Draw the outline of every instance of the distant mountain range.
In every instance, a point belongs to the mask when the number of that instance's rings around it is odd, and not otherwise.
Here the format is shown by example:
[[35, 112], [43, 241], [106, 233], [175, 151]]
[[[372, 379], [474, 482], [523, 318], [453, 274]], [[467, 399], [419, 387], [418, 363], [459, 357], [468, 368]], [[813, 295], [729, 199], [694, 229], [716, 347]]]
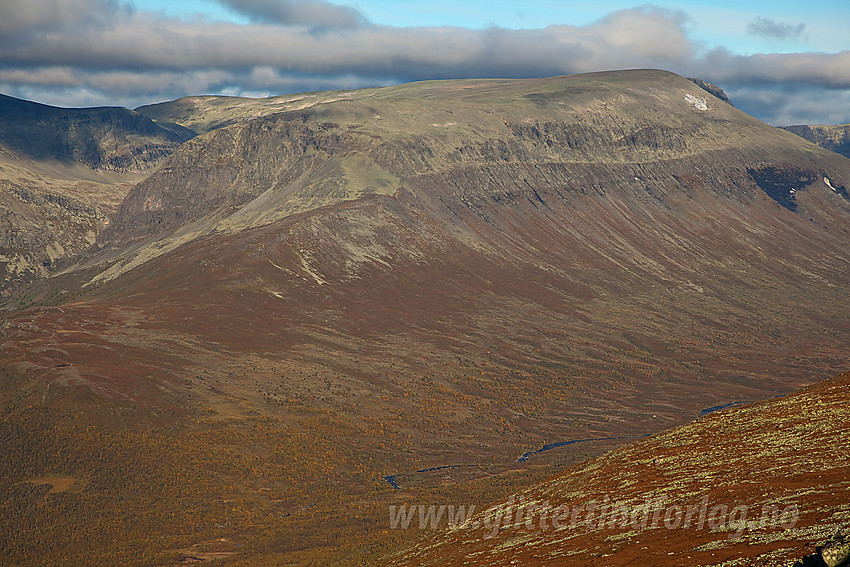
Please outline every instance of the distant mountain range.
[[[751, 446], [749, 424], [712, 416], [674, 432], [709, 407], [773, 398], [850, 368], [848, 293], [850, 286], [850, 160], [747, 115], [723, 100], [716, 88], [661, 71], [635, 70], [538, 79], [431, 81], [384, 88], [248, 99], [201, 96], [136, 109], [63, 110], [8, 99], [1, 135], [5, 278], [0, 343], [0, 563], [170, 565], [214, 558], [244, 564], [375, 564], [396, 557], [427, 558], [417, 530], [388, 530], [387, 507], [412, 502], [497, 502], [534, 489], [565, 493], [590, 480], [636, 497], [669, 481], [683, 499], [702, 486], [724, 490], [723, 465], [751, 472], [779, 494], [784, 483], [827, 503], [823, 481], [808, 466], [789, 481], [793, 465], [783, 460], [772, 473], [762, 456], [784, 460], [778, 439], [761, 439], [767, 451], [722, 462], [717, 451]], [[793, 457], [823, 464], [820, 442], [843, 435], [843, 421], [825, 420], [817, 436], [779, 413], [794, 410], [783, 399], [763, 406], [772, 421], [757, 424], [760, 432], [787, 431]], [[606, 544], [590, 533], [552, 550], [555, 564], [567, 551], [602, 566], [605, 546], [649, 558], [666, 558], [665, 541], [612, 531]], [[714, 545], [703, 533], [693, 545], [731, 561], [776, 552], [779, 543]], [[478, 549], [459, 532], [435, 537], [447, 563], [463, 561]], [[689, 485], [684, 462], [701, 449], [713, 455]], [[833, 508], [807, 509], [806, 526], [833, 525]], [[653, 436], [610, 457], [567, 468], [647, 434]], [[503, 558], [482, 541], [481, 564]], [[690, 552], [684, 534], [669, 551]], [[729, 435], [729, 445], [694, 439]], [[800, 395], [802, 419], [814, 400]], [[759, 409], [739, 409], [728, 415], [757, 416]], [[816, 534], [794, 532], [795, 541], [814, 540]], [[639, 469], [650, 484], [630, 484]]]

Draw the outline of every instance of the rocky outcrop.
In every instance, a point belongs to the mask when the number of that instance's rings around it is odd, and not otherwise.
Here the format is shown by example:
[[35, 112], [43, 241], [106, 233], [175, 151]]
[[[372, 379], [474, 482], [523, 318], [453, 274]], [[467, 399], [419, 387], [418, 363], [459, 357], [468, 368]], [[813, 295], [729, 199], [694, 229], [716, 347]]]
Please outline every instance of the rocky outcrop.
[[822, 545], [818, 546], [815, 553], [807, 556], [801, 560], [794, 563], [793, 567], [839, 567], [850, 565], [850, 539], [839, 530], [835, 534], [829, 541]]
[[844, 124], [842, 125], [820, 125], [816, 126], [800, 125], [787, 126], [783, 128], [817, 145], [829, 150], [850, 158], [850, 124]]
[[149, 118], [128, 109], [116, 107], [88, 108], [58, 108], [0, 95], [0, 146], [38, 160], [52, 160], [81, 163], [93, 169], [117, 171], [133, 171], [149, 169], [175, 150], [182, 143], [194, 135], [187, 129], [163, 128]]
[[690, 78], [689, 80], [707, 92], [708, 92], [717, 98], [731, 105], [731, 101], [723, 89], [716, 85], [697, 78]]
[[828, 567], [838, 567], [850, 564], [850, 537], [846, 536], [839, 531], [821, 550], [821, 556]]

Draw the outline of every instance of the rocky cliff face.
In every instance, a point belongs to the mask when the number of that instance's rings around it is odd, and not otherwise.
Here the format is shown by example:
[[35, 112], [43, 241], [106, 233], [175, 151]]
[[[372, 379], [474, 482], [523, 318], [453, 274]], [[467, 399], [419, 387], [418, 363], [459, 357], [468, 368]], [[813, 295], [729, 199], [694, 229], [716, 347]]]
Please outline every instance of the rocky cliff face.
[[698, 78], [689, 78], [692, 82], [707, 92], [726, 103], [733, 104], [723, 89], [718, 86]]
[[3, 227], [0, 236], [0, 295], [11, 285], [20, 285], [57, 272], [62, 264], [92, 245], [131, 186], [142, 179], [163, 159], [194, 134], [182, 127], [162, 128], [147, 117], [122, 108], [62, 109], [0, 95], [0, 215]]
[[94, 244], [96, 237], [108, 224], [112, 215], [133, 184], [144, 178], [144, 174], [118, 172], [94, 171], [82, 165], [37, 160], [0, 147], [0, 264], [0, 303], [4, 303], [12, 287], [21, 289], [33, 281], [57, 273], [68, 261]]
[[829, 150], [840, 154], [846, 157], [850, 157], [850, 124], [842, 125], [825, 125], [819, 126], [797, 125], [783, 127], [787, 130], [817, 145]]

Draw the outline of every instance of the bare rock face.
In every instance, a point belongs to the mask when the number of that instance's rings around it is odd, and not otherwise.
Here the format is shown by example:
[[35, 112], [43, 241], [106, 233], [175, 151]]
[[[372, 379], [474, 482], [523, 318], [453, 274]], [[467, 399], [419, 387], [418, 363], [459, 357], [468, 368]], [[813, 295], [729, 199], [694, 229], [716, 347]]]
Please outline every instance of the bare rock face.
[[785, 129], [819, 146], [842, 155], [846, 157], [850, 157], [850, 124], [842, 125], [820, 125], [816, 126], [800, 125], [786, 126]]
[[689, 80], [707, 92], [708, 92], [717, 98], [731, 105], [731, 101], [723, 89], [718, 86], [698, 78], [690, 78]]
[[64, 262], [92, 245], [131, 186], [143, 178], [160, 162], [194, 133], [179, 126], [161, 127], [145, 116], [123, 108], [63, 109], [0, 95], [0, 217], [2, 224], [0, 235], [0, 295], [11, 284], [21, 285], [56, 272]]

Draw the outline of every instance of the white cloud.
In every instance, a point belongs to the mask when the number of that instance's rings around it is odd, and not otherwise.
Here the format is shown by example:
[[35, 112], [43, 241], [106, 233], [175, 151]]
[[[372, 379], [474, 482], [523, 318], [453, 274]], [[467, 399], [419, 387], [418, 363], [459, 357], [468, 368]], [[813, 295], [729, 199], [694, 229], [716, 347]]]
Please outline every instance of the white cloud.
[[792, 87], [782, 86], [772, 89], [745, 86], [728, 89], [727, 93], [739, 108], [751, 114], [767, 114], [770, 123], [776, 125], [817, 124], [838, 124], [850, 122], [850, 90], [830, 90], [814, 87]]
[[[73, 92], [86, 93], [80, 101], [101, 97], [104, 102], [132, 105], [197, 93], [278, 93], [312, 89], [363, 87], [434, 78], [473, 77], [531, 77], [625, 68], [661, 68], [715, 82], [734, 93], [785, 92], [792, 86], [806, 86], [812, 91], [840, 93], [850, 90], [850, 52], [736, 55], [722, 48], [703, 53], [688, 34], [688, 16], [683, 12], [646, 8], [617, 11], [587, 26], [554, 25], [541, 29], [469, 29], [453, 27], [401, 28], [369, 24], [356, 10], [318, 0], [275, 2], [271, 0], [221, 0], [254, 18], [250, 25], [205, 21], [188, 22], [149, 12], [136, 12], [110, 0], [6, 0], [0, 8], [0, 25], [25, 31], [0, 35], [0, 87], [13, 96], [40, 94], [42, 102], [70, 101]], [[771, 121], [791, 116], [788, 110], [768, 103], [754, 107], [759, 117]], [[835, 96], [840, 106], [829, 114], [850, 117], [847, 97]]]
[[119, 15], [127, 15], [132, 11], [128, 8], [110, 0], [4, 0], [0, 6], [0, 44], [5, 43], [12, 39], [17, 39], [24, 35], [40, 32], [60, 30], [72, 30], [82, 26], [89, 27], [112, 20]]

